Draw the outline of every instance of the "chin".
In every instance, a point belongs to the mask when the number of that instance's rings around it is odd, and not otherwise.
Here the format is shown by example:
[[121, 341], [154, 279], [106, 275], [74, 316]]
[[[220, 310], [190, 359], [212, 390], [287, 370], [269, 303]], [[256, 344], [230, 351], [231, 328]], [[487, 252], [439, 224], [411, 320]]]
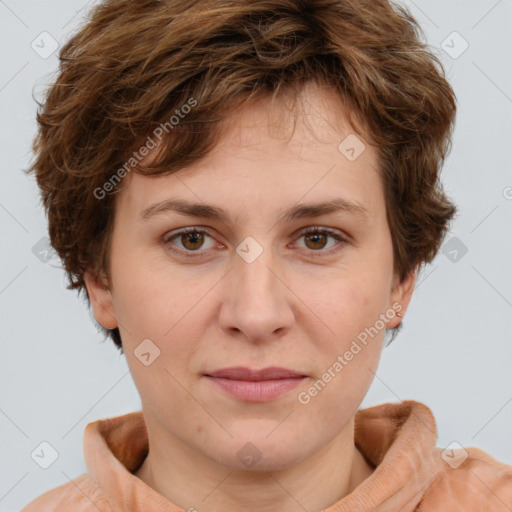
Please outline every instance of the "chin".
[[260, 432], [258, 436], [251, 436], [246, 433], [229, 440], [227, 445], [222, 446], [222, 453], [218, 452], [219, 444], [215, 445], [217, 453], [209, 455], [217, 462], [237, 471], [264, 472], [284, 470], [295, 465], [305, 458], [309, 451], [299, 439], [290, 439], [292, 434], [288, 435], [284, 431], [272, 439], [273, 433], [268, 437], [264, 437], [272, 430], [265, 430], [265, 434]]

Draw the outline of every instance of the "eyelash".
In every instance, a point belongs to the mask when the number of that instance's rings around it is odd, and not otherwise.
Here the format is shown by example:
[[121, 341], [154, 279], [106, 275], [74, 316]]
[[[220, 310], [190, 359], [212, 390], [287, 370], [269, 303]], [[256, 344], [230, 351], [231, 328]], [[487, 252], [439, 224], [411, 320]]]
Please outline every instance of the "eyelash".
[[[348, 239], [332, 229], [316, 226], [304, 229], [299, 232], [296, 239], [297, 240], [306, 235], [311, 234], [326, 234], [341, 243], [327, 250], [318, 249], [318, 251], [312, 250], [308, 250], [312, 253], [311, 257], [322, 257], [339, 251], [348, 243]], [[192, 226], [175, 232], [169, 233], [165, 235], [163, 241], [167, 244], [173, 240], [185, 234], [192, 233], [198, 233], [205, 234], [213, 238], [214, 238], [205, 228]], [[208, 249], [201, 251], [179, 250], [169, 245], [169, 250], [180, 255], [181, 256], [194, 258], [203, 256]], [[315, 253], [322, 253], [320, 254], [313, 254]]]

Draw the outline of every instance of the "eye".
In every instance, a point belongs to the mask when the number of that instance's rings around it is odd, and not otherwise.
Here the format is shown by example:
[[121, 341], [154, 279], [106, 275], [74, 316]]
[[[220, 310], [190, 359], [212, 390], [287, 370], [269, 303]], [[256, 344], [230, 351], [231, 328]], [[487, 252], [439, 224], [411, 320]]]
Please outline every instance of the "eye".
[[[189, 227], [176, 232], [172, 232], [167, 235], [163, 239], [165, 243], [169, 243], [170, 250], [174, 252], [178, 252], [182, 255], [189, 256], [196, 256], [196, 254], [190, 254], [195, 252], [201, 254], [202, 254], [203, 250], [209, 249], [215, 247], [216, 241], [209, 235], [205, 229], [198, 227]], [[210, 245], [204, 248], [205, 240], [209, 238], [211, 240]], [[171, 247], [176, 244], [180, 250]], [[175, 239], [179, 243], [174, 243]]]
[[[187, 257], [198, 257], [204, 255], [204, 252], [215, 247], [224, 247], [208, 234], [207, 230], [201, 227], [192, 226], [173, 232], [171, 232], [164, 236], [163, 240], [171, 251]], [[299, 232], [297, 241], [303, 239], [305, 243], [303, 247], [297, 246], [308, 251], [310, 253], [321, 253], [313, 256], [322, 256], [330, 254], [342, 249], [348, 242], [347, 238], [337, 231], [328, 228], [318, 227], [309, 227]], [[210, 241], [208, 245], [208, 238]]]
[[[348, 242], [346, 238], [341, 233], [327, 228], [317, 227], [307, 228], [299, 233], [299, 240], [303, 239], [305, 242], [305, 249], [315, 252], [321, 252], [321, 255], [330, 254], [339, 250]], [[329, 239], [331, 239], [332, 244], [329, 244]]]

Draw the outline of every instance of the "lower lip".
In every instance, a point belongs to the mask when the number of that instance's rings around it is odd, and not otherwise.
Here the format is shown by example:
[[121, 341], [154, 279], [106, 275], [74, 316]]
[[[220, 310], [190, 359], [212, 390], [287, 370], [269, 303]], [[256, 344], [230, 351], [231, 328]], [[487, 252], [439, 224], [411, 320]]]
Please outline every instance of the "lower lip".
[[262, 381], [245, 381], [216, 377], [207, 376], [208, 379], [232, 395], [240, 399], [253, 402], [262, 402], [267, 401], [282, 395], [298, 386], [304, 379], [305, 377], [277, 379]]

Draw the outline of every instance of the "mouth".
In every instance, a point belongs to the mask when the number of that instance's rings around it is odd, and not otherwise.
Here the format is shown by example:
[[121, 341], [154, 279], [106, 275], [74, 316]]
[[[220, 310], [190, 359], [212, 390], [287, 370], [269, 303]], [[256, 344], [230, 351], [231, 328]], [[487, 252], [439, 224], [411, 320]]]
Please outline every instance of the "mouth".
[[265, 402], [276, 398], [290, 391], [301, 383], [307, 376], [292, 370], [276, 367], [270, 367], [258, 370], [251, 369], [243, 367], [233, 367], [219, 370], [205, 374], [204, 375], [210, 382], [225, 392], [234, 397], [244, 401], [257, 402]]

